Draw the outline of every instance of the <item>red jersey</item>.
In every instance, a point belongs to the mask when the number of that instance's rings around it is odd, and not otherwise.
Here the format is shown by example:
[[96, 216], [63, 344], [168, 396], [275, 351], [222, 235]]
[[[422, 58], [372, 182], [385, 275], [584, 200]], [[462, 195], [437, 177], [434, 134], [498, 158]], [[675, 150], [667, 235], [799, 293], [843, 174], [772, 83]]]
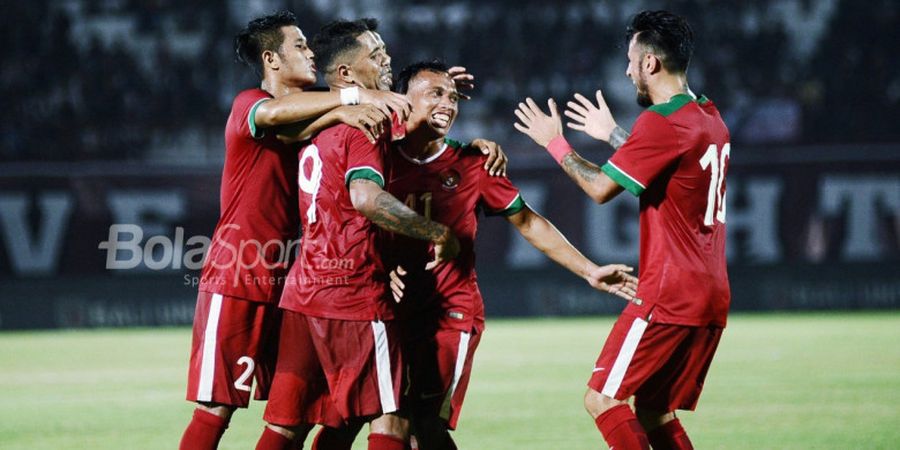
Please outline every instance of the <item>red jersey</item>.
[[696, 326], [715, 325], [724, 327], [730, 300], [730, 290], [726, 267], [725, 244], [725, 177], [730, 157], [729, 133], [713, 103], [704, 97], [694, 100], [690, 95], [678, 94], [667, 103], [652, 106], [638, 117], [631, 136], [601, 169], [630, 193], [640, 196], [640, 282], [637, 296], [645, 301], [642, 306], [628, 305], [637, 314], [651, 314], [661, 323]]
[[257, 128], [254, 119], [256, 107], [273, 96], [260, 89], [250, 89], [242, 92], [235, 98], [225, 131], [225, 160], [221, 184], [220, 203], [220, 216], [204, 262], [199, 290], [260, 302], [275, 302], [279, 298], [294, 244], [299, 235], [299, 224], [296, 206], [296, 187], [297, 161], [296, 150], [290, 145], [281, 143], [274, 135]]
[[292, 266], [280, 304], [282, 308], [316, 317], [345, 320], [362, 320], [389, 319], [393, 317], [387, 291], [387, 277], [376, 248], [378, 227], [353, 207], [350, 196], [349, 185], [354, 178], [366, 178], [384, 187], [384, 157], [388, 144], [384, 138], [373, 144], [357, 129], [341, 124], [322, 131], [301, 152], [299, 160], [299, 212], [305, 225], [298, 263]]
[[462, 146], [457, 142], [447, 139], [439, 151], [427, 159], [417, 160], [404, 153], [401, 143], [395, 146], [388, 159], [389, 173], [387, 190], [406, 205], [434, 221], [447, 225], [460, 240], [460, 252], [457, 257], [427, 272], [423, 267], [433, 258], [432, 243], [394, 234], [385, 240], [383, 251], [386, 263], [402, 265], [408, 272], [406, 278], [405, 301], [399, 305], [406, 314], [428, 313], [438, 314], [443, 324], [469, 333], [473, 327], [483, 330], [484, 314], [483, 301], [477, 284], [474, 246], [478, 222], [478, 212], [509, 215], [521, 211], [525, 205], [517, 189], [506, 177], [491, 177], [483, 167], [486, 158], [479, 152]]

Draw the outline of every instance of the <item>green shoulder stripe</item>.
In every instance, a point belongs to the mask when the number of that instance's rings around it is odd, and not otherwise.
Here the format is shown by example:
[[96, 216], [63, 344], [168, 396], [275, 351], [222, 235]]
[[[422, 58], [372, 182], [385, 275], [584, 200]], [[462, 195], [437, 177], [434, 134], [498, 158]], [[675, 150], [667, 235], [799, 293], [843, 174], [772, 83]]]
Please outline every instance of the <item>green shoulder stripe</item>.
[[601, 170], [611, 178], [618, 184], [631, 193], [636, 196], [640, 196], [645, 189], [643, 185], [610, 162], [608, 162], [601, 167]]
[[373, 168], [365, 166], [351, 168], [347, 171], [345, 177], [345, 185], [349, 186], [350, 182], [355, 179], [367, 179], [377, 184], [381, 187], [384, 188], [385, 183], [382, 174]]
[[459, 141], [446, 137], [445, 136], [444, 141], [448, 146], [455, 148], [460, 148], [469, 146], [471, 144], [464, 144]]
[[248, 115], [248, 122], [250, 133], [252, 137], [258, 139], [264, 136], [264, 132], [257, 133], [258, 130], [255, 121], [255, 114], [259, 106], [263, 103], [271, 99], [268, 98], [264, 98], [257, 101], [252, 107]]
[[523, 210], [526, 206], [526, 204], [521, 196], [521, 194], [517, 194], [513, 201], [504, 209], [499, 211], [493, 212], [487, 212], [486, 215], [495, 216], [510, 216], [515, 214]]
[[648, 110], [655, 112], [665, 117], [672, 114], [695, 99], [689, 95], [685, 94], [677, 94], [671, 98], [668, 102], [655, 105], [649, 107]]

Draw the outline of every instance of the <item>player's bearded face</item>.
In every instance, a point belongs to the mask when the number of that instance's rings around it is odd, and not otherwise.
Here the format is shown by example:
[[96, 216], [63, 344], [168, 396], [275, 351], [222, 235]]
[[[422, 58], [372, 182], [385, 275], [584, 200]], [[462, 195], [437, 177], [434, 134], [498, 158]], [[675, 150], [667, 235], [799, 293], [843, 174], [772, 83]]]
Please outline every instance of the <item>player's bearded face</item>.
[[353, 69], [358, 76], [358, 81], [365, 87], [369, 89], [390, 90], [393, 82], [392, 77], [392, 73], [390, 64], [391, 60], [386, 51], [385, 44], [378, 33], [367, 31], [356, 38], [362, 44], [358, 57], [353, 65]]
[[410, 81], [407, 94], [412, 104], [412, 114], [408, 123], [408, 128], [416, 128], [421, 125], [429, 127], [437, 137], [446, 136], [453, 124], [458, 112], [459, 95], [456, 89], [455, 84], [447, 73], [441, 73], [424, 70], [415, 75]]
[[646, 75], [643, 69], [642, 63], [644, 59], [645, 53], [636, 42], [636, 36], [630, 41], [628, 52], [628, 58], [629, 62], [626, 74], [632, 81], [635, 86], [637, 93], [637, 102], [640, 106], [645, 107], [653, 106], [652, 100], [650, 97]]
[[636, 102], [642, 107], [649, 107], [653, 105], [652, 100], [650, 96], [647, 82], [646, 77], [643, 71], [640, 71], [638, 77], [635, 83], [637, 91]]

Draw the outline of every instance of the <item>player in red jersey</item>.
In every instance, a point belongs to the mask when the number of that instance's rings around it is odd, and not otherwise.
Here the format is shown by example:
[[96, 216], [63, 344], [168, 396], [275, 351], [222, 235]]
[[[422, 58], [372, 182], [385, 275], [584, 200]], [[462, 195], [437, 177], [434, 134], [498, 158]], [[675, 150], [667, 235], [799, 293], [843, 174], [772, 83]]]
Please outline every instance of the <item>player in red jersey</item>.
[[429, 258], [427, 245], [396, 234], [383, 247], [385, 258], [410, 272], [401, 280], [395, 277], [395, 299], [403, 298], [404, 359], [408, 360], [410, 385], [405, 400], [410, 411], [419, 447], [427, 450], [456, 448], [447, 430], [455, 429], [469, 380], [473, 357], [484, 329], [484, 305], [477, 283], [474, 246], [480, 213], [504, 217], [529, 242], [556, 262], [587, 281], [594, 288], [632, 300], [637, 279], [627, 274], [632, 268], [618, 264], [598, 266], [584, 256], [548, 221], [525, 203], [516, 187], [505, 177], [489, 177], [481, 168], [483, 156], [446, 137], [458, 113], [458, 93], [445, 66], [438, 62], [423, 62], [406, 67], [397, 78], [397, 91], [408, 95], [413, 107], [405, 138], [397, 142], [389, 160], [388, 191], [428, 217], [448, 225], [460, 239], [461, 249], [459, 257], [432, 271], [423, 270]]
[[[631, 135], [618, 127], [598, 90], [596, 106], [579, 94], [568, 106], [569, 127], [611, 144], [617, 151], [602, 168], [583, 160], [566, 142], [555, 103], [549, 100], [550, 117], [529, 99], [518, 107], [516, 128], [546, 147], [571, 178], [593, 199], [603, 204], [624, 190], [640, 197], [640, 286], [637, 295], [644, 303], [625, 308], [599, 355], [584, 403], [610, 447], [620, 450], [640, 448], [685, 449], [693, 446], [673, 411], [677, 409], [694, 410], [709, 366], [726, 323], [730, 294], [725, 255], [725, 181], [730, 155], [729, 133], [713, 103], [703, 96], [696, 98], [688, 88], [686, 74], [693, 46], [693, 32], [684, 18], [665, 11], [644, 11], [635, 16], [628, 30], [628, 76], [636, 86], [639, 105], [649, 108], [638, 117]], [[636, 416], [625, 401], [633, 395]]]
[[[315, 67], [312, 54], [293, 14], [282, 12], [251, 21], [235, 40], [235, 48], [239, 57], [253, 67], [262, 78], [260, 88], [245, 90], [235, 98], [225, 131], [226, 151], [221, 190], [221, 214], [203, 268], [195, 317], [187, 399], [199, 404], [181, 440], [181, 448], [200, 449], [216, 448], [234, 410], [248, 405], [252, 383], [256, 380], [256, 399], [265, 399], [274, 368], [280, 315], [276, 304], [299, 231], [296, 184], [297, 170], [296, 147], [280, 142], [275, 135], [278, 126], [313, 120], [327, 113], [329, 120], [340, 120], [357, 125], [373, 139], [382, 119], [395, 111], [405, 116], [410, 108], [404, 97], [383, 91], [355, 89], [349, 99], [340, 92], [303, 92], [303, 88], [315, 83]], [[363, 105], [341, 107], [345, 103], [367, 103]]]
[[[596, 288], [633, 300], [636, 279], [624, 273], [632, 269], [622, 265], [597, 266], [572, 247], [550, 222], [530, 209], [506, 177], [491, 177], [482, 168], [484, 157], [466, 146], [445, 138], [457, 116], [459, 95], [445, 65], [427, 61], [404, 68], [397, 81], [397, 91], [408, 95], [413, 106], [405, 138], [396, 142], [388, 160], [388, 191], [426, 216], [448, 225], [461, 240], [460, 257], [431, 271], [425, 269], [431, 256], [425, 243], [394, 234], [386, 238], [382, 251], [385, 261], [392, 266], [401, 265], [391, 276], [395, 299], [405, 298], [400, 304], [404, 339], [403, 358], [407, 361], [409, 385], [404, 396], [404, 409], [411, 415], [419, 449], [455, 449], [447, 429], [455, 429], [469, 380], [473, 357], [484, 328], [484, 310], [475, 272], [474, 243], [480, 212], [506, 217], [526, 239], [557, 262], [585, 279]], [[332, 444], [329, 449], [349, 449], [354, 430], [343, 429], [343, 446]]]
[[[299, 263], [292, 266], [280, 304], [284, 311], [277, 364], [265, 417], [267, 424], [256, 449], [289, 449], [303, 440], [316, 422], [334, 427], [359, 418], [370, 422], [369, 449], [403, 449], [407, 432], [406, 422], [397, 415], [402, 368], [385, 273], [376, 247], [377, 227], [432, 243], [434, 256], [428, 267], [436, 267], [459, 252], [459, 242], [448, 227], [424, 218], [384, 191], [384, 157], [391, 139], [386, 132], [373, 144], [364, 133], [343, 124], [322, 131], [299, 154], [299, 211], [305, 223]], [[390, 58], [371, 18], [354, 21], [336, 21], [325, 26], [312, 41], [332, 91], [357, 87], [386, 90], [391, 86]]]

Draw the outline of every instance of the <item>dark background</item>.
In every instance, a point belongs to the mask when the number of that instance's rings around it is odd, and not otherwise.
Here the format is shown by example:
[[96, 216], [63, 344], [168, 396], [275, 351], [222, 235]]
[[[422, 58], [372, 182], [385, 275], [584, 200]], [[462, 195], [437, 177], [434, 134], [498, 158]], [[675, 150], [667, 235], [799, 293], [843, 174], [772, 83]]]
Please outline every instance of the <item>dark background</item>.
[[[182, 258], [189, 237], [211, 235], [218, 213], [218, 187], [223, 155], [223, 129], [234, 94], [258, 83], [250, 70], [234, 61], [230, 39], [251, 18], [283, 8], [294, 10], [308, 39], [329, 19], [376, 16], [396, 73], [409, 62], [436, 57], [467, 67], [477, 78], [473, 99], [464, 104], [451, 136], [463, 140], [483, 136], [500, 142], [511, 158], [510, 175], [531, 205], [550, 219], [594, 261], [637, 263], [637, 201], [625, 195], [603, 208], [590, 203], [538, 147], [512, 128], [514, 105], [529, 95], [540, 103], [552, 96], [562, 103], [578, 91], [590, 97], [600, 87], [621, 124], [629, 126], [640, 111], [625, 73], [624, 27], [636, 11], [663, 7], [687, 16], [696, 33], [695, 55], [689, 73], [692, 89], [716, 101], [732, 133], [731, 167], [728, 180], [729, 265], [736, 310], [898, 308], [900, 299], [900, 68], [893, 48], [900, 39], [900, 6], [892, 1], [622, 2], [440, 1], [251, 1], [68, 1], [9, 2], [2, 16], [0, 155], [0, 328], [189, 324], [196, 292]], [[489, 316], [612, 313], [623, 307], [614, 298], [591, 292], [588, 286], [526, 246], [501, 219], [485, 219], [479, 242], [479, 272]], [[117, 222], [142, 226], [141, 262], [129, 270], [107, 270], [107, 252], [98, 247]], [[610, 148], [568, 131], [572, 144], [592, 160], [604, 161]], [[163, 244], [147, 247], [154, 235], [172, 242], [170, 255]]]

